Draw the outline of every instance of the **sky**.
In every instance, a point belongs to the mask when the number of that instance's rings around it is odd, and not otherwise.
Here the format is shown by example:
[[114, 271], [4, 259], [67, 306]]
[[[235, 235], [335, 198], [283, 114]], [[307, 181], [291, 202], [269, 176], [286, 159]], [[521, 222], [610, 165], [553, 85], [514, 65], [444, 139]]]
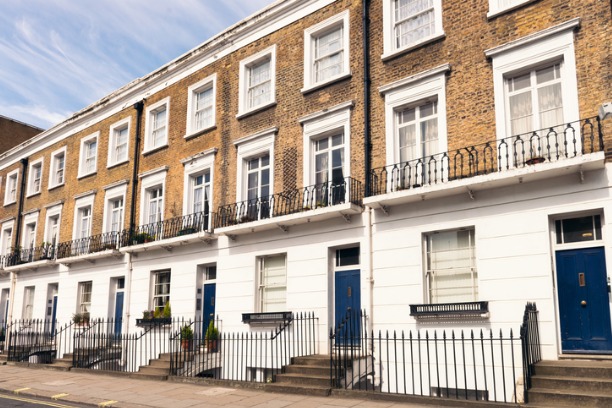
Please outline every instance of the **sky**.
[[0, 115], [45, 129], [49, 128], [124, 85], [157, 69], [246, 17], [270, 4], [274, 0], [1, 0], [0, 15]]

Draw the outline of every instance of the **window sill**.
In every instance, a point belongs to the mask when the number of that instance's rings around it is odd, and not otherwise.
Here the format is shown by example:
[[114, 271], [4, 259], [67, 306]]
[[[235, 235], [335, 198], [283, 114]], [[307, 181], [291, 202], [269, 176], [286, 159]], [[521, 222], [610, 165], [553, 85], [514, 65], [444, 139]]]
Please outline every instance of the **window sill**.
[[403, 48], [384, 53], [381, 57], [382, 61], [386, 62], [391, 59], [395, 58], [401, 55], [419, 48], [441, 39], [445, 39], [445, 33], [441, 31], [441, 33], [428, 37], [418, 42]]
[[79, 174], [77, 177], [78, 180], [94, 175], [98, 174], [97, 173], [97, 171], [95, 171], [90, 173], [84, 174]]
[[142, 155], [145, 156], [156, 152], [166, 148], [168, 147], [168, 145], [167, 143], [153, 148], [147, 149], [142, 151]]
[[495, 18], [506, 13], [513, 11], [528, 4], [529, 4], [534, 2], [538, 0], [524, 0], [519, 3], [503, 8], [496, 9], [494, 10], [490, 10], [487, 14], [487, 19], [490, 20]]
[[315, 84], [310, 84], [301, 89], [301, 94], [306, 94], [320, 89], [352, 77], [352, 73], [348, 72], [330, 79], [324, 82], [319, 83]]
[[197, 131], [186, 134], [184, 137], [185, 140], [188, 140], [204, 134], [214, 130], [217, 128], [216, 124], [215, 124]]
[[430, 304], [410, 304], [410, 315], [418, 319], [464, 319], [485, 318], [489, 318], [488, 301], [479, 301], [475, 302], [444, 303]]
[[5, 207], [16, 203], [16, 201], [11, 201], [13, 202], [4, 202], [3, 206], [5, 206]]
[[242, 313], [242, 322], [251, 325], [255, 324], [264, 325], [276, 325], [280, 323], [288, 322], [293, 320], [292, 312], [262, 312], [258, 313]]
[[274, 100], [268, 103], [249, 110], [238, 113], [236, 116], [237, 119], [241, 119], [256, 113], [260, 112], [269, 108], [273, 106], [276, 106], [277, 102]]
[[51, 185], [48, 187], [48, 191], [50, 191], [59, 187], [65, 186], [63, 185], [66, 183], [60, 183], [62, 184]]
[[107, 164], [107, 169], [110, 169], [118, 166], [124, 164], [128, 163], [130, 161], [127, 159], [114, 163], [110, 164]]
[[29, 198], [34, 197], [41, 194], [41, 191], [37, 191], [39, 192], [31, 192], [26, 195], [26, 198]]
[[172, 322], [172, 318], [151, 318], [149, 319], [136, 319], [136, 326], [139, 327], [153, 327], [166, 326], [171, 324]]

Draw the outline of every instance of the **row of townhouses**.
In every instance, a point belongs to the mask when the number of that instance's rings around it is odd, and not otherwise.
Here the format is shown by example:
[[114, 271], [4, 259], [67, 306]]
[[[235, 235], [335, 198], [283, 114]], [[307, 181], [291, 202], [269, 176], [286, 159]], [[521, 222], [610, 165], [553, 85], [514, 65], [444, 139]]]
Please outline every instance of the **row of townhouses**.
[[[19, 319], [40, 319], [67, 324], [74, 319], [115, 319], [114, 333], [135, 333], [149, 314], [160, 316], [169, 303], [172, 317], [216, 322], [221, 331], [251, 336], [288, 322], [291, 314], [306, 312], [314, 321], [316, 354], [333, 354], [339, 339], [332, 332], [352, 318], [351, 329], [369, 336], [469, 331], [518, 336], [526, 303], [536, 302], [542, 359], [555, 360], [564, 355], [612, 354], [610, 306], [612, 167], [606, 154], [612, 143], [611, 4], [600, 0], [478, 0], [463, 2], [432, 0], [279, 0], [155, 71], [124, 86], [48, 130], [0, 155], [0, 315], [7, 325]], [[368, 378], [374, 387], [388, 381], [374, 374]], [[251, 376], [267, 378], [251, 363]]]

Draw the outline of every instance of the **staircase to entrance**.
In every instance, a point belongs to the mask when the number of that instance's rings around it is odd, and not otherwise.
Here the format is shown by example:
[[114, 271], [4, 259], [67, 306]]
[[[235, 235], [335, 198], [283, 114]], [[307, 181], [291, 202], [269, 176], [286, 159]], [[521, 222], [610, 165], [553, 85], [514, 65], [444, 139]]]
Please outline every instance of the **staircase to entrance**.
[[612, 359], [606, 360], [573, 360], [541, 361], [535, 365], [535, 373], [532, 377], [532, 387], [528, 391], [528, 406], [545, 407], [579, 407], [583, 408], [592, 407], [612, 407]]
[[326, 396], [330, 395], [331, 391], [330, 382], [330, 357], [326, 355], [312, 355], [301, 357], [293, 357], [290, 365], [286, 366], [283, 372], [275, 376], [275, 382], [266, 385], [266, 388], [271, 391], [281, 392], [296, 393], [311, 395]]

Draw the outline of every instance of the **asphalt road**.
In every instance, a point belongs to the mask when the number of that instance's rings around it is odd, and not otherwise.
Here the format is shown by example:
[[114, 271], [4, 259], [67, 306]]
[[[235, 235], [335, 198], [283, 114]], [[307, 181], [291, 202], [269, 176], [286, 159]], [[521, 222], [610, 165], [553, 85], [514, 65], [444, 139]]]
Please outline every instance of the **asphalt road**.
[[42, 408], [46, 407], [65, 408], [74, 408], [85, 407], [85, 405], [80, 405], [69, 403], [50, 401], [40, 400], [34, 399], [30, 397], [25, 397], [17, 395], [13, 395], [5, 394], [0, 393], [0, 407], [5, 408], [10, 408], [16, 407], [25, 408]]

